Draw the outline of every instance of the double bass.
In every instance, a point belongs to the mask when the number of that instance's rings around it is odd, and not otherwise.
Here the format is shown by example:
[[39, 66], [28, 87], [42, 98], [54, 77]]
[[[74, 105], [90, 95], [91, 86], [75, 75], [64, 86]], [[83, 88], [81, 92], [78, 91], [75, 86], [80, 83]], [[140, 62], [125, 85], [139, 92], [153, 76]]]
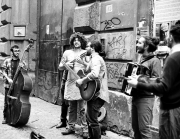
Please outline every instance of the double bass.
[[[6, 120], [9, 125], [16, 126], [22, 126], [26, 124], [28, 122], [30, 114], [31, 109], [31, 105], [29, 99], [30, 94], [32, 90], [33, 84], [32, 80], [29, 76], [26, 69], [25, 69], [19, 65], [18, 66], [16, 72], [14, 76], [12, 84], [11, 84], [7, 94], [7, 107], [6, 116]], [[25, 52], [28, 52], [29, 50], [33, 45], [33, 41], [31, 38], [29, 41], [29, 44], [25, 49], [23, 53], [19, 63], [21, 63], [24, 56]]]

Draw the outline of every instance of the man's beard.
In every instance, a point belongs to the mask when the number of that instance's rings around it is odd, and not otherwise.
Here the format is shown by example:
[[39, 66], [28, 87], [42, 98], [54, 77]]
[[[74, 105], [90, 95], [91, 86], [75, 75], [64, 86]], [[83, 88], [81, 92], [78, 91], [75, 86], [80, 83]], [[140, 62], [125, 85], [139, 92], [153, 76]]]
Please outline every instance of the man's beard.
[[13, 52], [13, 57], [15, 58], [19, 58], [19, 54], [15, 55]]
[[173, 41], [169, 39], [168, 42], [168, 47], [171, 48], [173, 47]]
[[85, 55], [90, 56], [91, 55], [91, 51], [89, 50], [87, 50], [87, 54]]
[[73, 46], [76, 48], [82, 47], [80, 45], [80, 44], [77, 43]]
[[137, 49], [137, 53], [142, 54], [144, 53], [144, 49]]

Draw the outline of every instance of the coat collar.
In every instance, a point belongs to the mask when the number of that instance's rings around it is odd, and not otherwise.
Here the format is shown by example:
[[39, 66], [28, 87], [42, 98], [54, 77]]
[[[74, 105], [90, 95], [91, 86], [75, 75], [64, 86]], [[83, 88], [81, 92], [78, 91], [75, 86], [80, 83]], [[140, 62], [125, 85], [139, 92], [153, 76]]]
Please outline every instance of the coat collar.
[[96, 52], [95, 52], [91, 54], [91, 57], [93, 57], [97, 55], [100, 55]]
[[177, 44], [173, 46], [170, 52], [170, 54], [172, 54], [176, 52], [180, 51], [180, 44]]

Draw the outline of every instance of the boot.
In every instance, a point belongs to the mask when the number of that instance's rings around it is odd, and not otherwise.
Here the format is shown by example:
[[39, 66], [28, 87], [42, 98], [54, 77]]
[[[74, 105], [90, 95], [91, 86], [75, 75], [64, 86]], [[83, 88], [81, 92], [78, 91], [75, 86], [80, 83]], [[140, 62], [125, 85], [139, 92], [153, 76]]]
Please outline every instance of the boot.
[[61, 107], [61, 121], [56, 127], [56, 128], [60, 128], [68, 126], [67, 125], [67, 118], [66, 120], [68, 109], [68, 107], [64, 102]]
[[92, 131], [91, 127], [90, 127], [88, 123], [88, 135], [89, 133], [88, 137], [89, 135], [88, 139], [92, 139], [93, 134]]
[[66, 135], [73, 134], [76, 132], [70, 128], [66, 129], [66, 131], [62, 132], [61, 131], [62, 135]]
[[3, 117], [2, 124], [7, 124], [5, 117], [4, 119]]
[[92, 129], [92, 131], [93, 137], [91, 138], [96, 139], [101, 139], [101, 131], [100, 127], [96, 126], [98, 127], [91, 127]]
[[57, 128], [62, 128], [67, 126], [66, 122], [61, 121], [56, 127]]

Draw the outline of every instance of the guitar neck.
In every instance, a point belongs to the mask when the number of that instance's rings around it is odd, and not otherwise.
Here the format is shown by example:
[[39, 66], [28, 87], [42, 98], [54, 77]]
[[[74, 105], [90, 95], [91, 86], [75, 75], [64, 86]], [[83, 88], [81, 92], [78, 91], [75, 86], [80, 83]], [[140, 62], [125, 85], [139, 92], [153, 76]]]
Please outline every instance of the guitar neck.
[[65, 63], [62, 64], [69, 70], [67, 71], [70, 71], [77, 79], [81, 79], [80, 78], [69, 66]]
[[[64, 61], [63, 64], [66, 68], [67, 70], [68, 68], [68, 72], [69, 71], [78, 79], [80, 79], [80, 77], [67, 65]], [[83, 53], [80, 55], [81, 60], [85, 55], [86, 57], [87, 51]], [[73, 63], [77, 60], [75, 59], [70, 62]]]

